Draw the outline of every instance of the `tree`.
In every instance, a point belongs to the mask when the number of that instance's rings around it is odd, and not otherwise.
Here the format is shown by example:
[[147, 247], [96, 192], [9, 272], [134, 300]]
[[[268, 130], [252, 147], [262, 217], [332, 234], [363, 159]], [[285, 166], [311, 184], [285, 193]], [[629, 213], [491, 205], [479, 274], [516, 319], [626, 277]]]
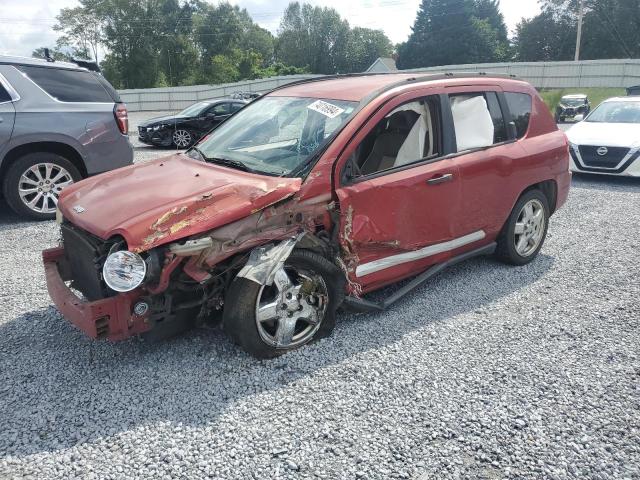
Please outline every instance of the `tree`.
[[93, 58], [96, 63], [98, 62], [98, 52], [99, 48], [102, 43], [102, 23], [95, 13], [85, 7], [81, 6], [72, 8], [63, 8], [56, 17], [57, 23], [54, 27], [54, 30], [62, 32], [62, 36], [57, 39], [57, 47], [70, 47], [75, 55], [84, 58]]
[[344, 65], [341, 71], [348, 72], [364, 72], [377, 58], [391, 56], [393, 52], [393, 46], [387, 36], [380, 30], [374, 30], [366, 28], [356, 27], [350, 31], [348, 38]]
[[363, 71], [380, 56], [389, 56], [393, 48], [390, 41], [382, 31], [356, 27], [352, 30], [347, 21], [342, 18], [335, 9], [318, 7], [293, 1], [288, 6], [282, 18], [276, 42], [276, 59], [280, 62], [300, 68], [308, 67], [311, 72], [325, 74], [356, 72]]
[[507, 28], [502, 14], [499, 7], [499, 0], [474, 0], [474, 15], [476, 27], [479, 31], [485, 42], [489, 47], [489, 51], [484, 56], [490, 61], [507, 61], [511, 59], [512, 55]]
[[312, 73], [329, 74], [336, 73], [345, 67], [346, 47], [350, 29], [347, 21], [342, 19], [336, 10], [331, 8], [314, 7], [308, 4], [301, 4], [294, 2], [287, 7], [281, 22], [276, 51], [276, 58], [284, 63], [298, 67], [308, 66]]
[[[160, 86], [189, 85], [199, 83], [222, 83], [274, 74], [298, 73], [304, 70], [305, 64], [298, 67], [275, 61], [273, 35], [256, 24], [246, 10], [225, 2], [216, 5], [200, 0], [79, 0], [79, 6], [61, 10], [56, 29], [62, 33], [56, 50], [52, 50], [52, 56], [62, 57], [67, 51], [75, 55], [97, 57], [99, 51], [107, 52], [101, 64], [105, 77], [117, 88], [143, 88]], [[307, 26], [318, 20], [318, 31], [329, 33], [321, 48], [331, 48], [335, 53], [317, 67], [326, 70], [337, 69], [338, 62], [343, 60], [346, 41], [334, 32], [344, 23], [329, 12], [307, 10], [307, 14], [316, 16], [308, 19]]]
[[531, 19], [525, 19], [516, 26], [516, 33], [513, 41], [516, 61], [548, 61], [569, 60], [573, 59], [576, 34], [576, 26], [565, 18], [556, 17], [551, 10], [545, 9], [542, 13]]
[[[640, 58], [640, 31], [637, 27], [640, 22], [640, 0], [584, 0], [585, 9], [580, 59], [625, 58]], [[577, 22], [578, 0], [542, 0], [542, 12], [534, 18], [522, 21], [517, 27], [514, 42], [517, 59], [522, 60], [570, 60], [574, 58]]]
[[[490, 14], [485, 18], [477, 17], [479, 10], [474, 0], [422, 0], [410, 37], [406, 42], [398, 47], [398, 67], [403, 68], [413, 68], [442, 65], [484, 62], [498, 60], [497, 48], [501, 34], [493, 25], [498, 21]], [[482, 15], [486, 9], [492, 10], [492, 2], [482, 2]]]
[[[56, 61], [60, 61], [71, 62], [72, 58], [69, 54], [62, 51], [56, 47], [57, 48], [49, 48], [49, 57]], [[45, 47], [41, 47], [34, 50], [33, 51], [31, 56], [35, 58], [46, 59], [45, 52]]]

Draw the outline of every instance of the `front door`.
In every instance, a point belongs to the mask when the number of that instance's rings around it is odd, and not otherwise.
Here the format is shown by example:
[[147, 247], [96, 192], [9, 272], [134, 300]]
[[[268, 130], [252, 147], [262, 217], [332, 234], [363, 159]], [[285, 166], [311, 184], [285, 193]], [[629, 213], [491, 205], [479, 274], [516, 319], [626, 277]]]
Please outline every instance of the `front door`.
[[347, 160], [336, 192], [340, 203], [341, 219], [340, 235], [350, 278], [366, 292], [424, 270], [430, 265], [449, 258], [453, 249], [480, 240], [474, 237], [455, 238], [455, 216], [460, 200], [459, 172], [454, 159], [446, 158], [450, 146], [442, 131], [442, 110], [444, 97], [437, 95], [413, 96], [400, 97], [375, 114], [345, 150]]

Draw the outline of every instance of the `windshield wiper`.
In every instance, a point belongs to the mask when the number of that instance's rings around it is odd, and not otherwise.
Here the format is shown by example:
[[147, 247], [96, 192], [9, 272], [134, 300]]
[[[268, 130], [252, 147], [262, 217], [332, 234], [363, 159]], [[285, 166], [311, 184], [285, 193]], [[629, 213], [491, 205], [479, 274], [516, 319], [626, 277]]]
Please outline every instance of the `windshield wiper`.
[[208, 157], [199, 152], [203, 157], [205, 161], [226, 166], [237, 169], [252, 173], [256, 173], [256, 171], [244, 163], [240, 161], [226, 158], [216, 157]]

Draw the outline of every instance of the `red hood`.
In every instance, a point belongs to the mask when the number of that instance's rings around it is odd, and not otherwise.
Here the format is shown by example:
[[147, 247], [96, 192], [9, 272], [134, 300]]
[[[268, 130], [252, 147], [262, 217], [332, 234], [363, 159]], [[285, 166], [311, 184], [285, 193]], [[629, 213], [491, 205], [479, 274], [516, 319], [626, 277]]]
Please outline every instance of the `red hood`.
[[141, 251], [182, 238], [216, 228], [242, 218], [296, 193], [301, 187], [301, 179], [271, 177], [253, 174], [197, 161], [180, 154], [150, 162], [129, 166], [81, 181], [63, 190], [58, 206], [65, 218], [81, 228], [103, 239], [119, 234], [125, 238], [129, 249], [133, 251]]

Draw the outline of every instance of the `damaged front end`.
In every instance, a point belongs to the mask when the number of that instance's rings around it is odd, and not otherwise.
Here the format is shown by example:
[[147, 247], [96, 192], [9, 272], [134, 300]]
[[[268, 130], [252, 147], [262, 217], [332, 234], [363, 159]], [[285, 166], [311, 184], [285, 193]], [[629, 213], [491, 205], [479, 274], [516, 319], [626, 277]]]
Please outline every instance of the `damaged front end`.
[[[65, 220], [61, 225], [62, 246], [42, 252], [50, 297], [64, 316], [89, 336], [116, 341], [140, 334], [161, 338], [173, 335], [189, 328], [220, 319], [229, 285], [237, 277], [247, 278], [261, 285], [271, 285], [275, 274], [296, 247], [317, 251], [327, 258], [338, 254], [331, 243], [328, 231], [331, 225], [330, 216], [333, 205], [322, 201], [302, 202], [295, 198], [288, 198], [219, 228], [144, 250], [129, 251], [125, 238], [116, 235], [106, 241]], [[150, 223], [149, 230], [158, 232], [164, 226], [171, 232], [171, 219], [184, 224], [194, 225], [194, 221], [178, 208]], [[203, 214], [195, 209], [193, 215], [197, 217]]]

